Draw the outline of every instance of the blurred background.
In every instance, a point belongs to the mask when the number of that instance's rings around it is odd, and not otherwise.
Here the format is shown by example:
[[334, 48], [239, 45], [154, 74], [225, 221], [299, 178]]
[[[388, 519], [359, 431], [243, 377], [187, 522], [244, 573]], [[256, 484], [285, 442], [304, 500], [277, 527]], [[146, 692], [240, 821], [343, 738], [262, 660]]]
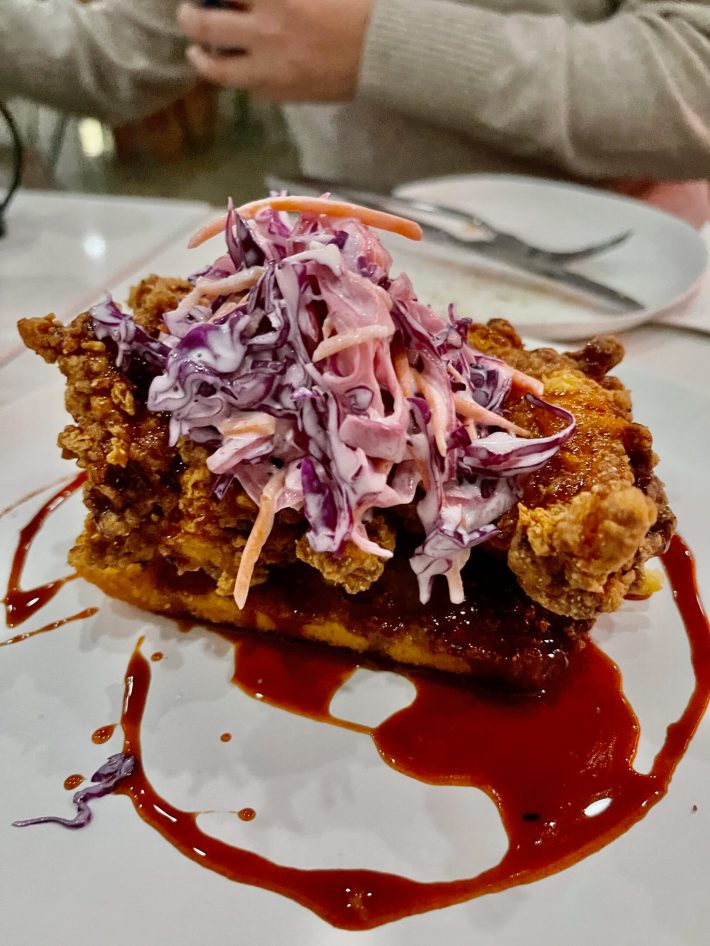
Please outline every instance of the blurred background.
[[[206, 200], [221, 207], [227, 194], [238, 203], [263, 195], [265, 172], [287, 173], [297, 171], [296, 151], [276, 106], [252, 102], [245, 93], [199, 85], [172, 105], [140, 121], [113, 129], [92, 118], [73, 117], [17, 98], [8, 101], [26, 146], [24, 188]], [[0, 126], [0, 182], [8, 179], [11, 163], [11, 142], [6, 129]]]

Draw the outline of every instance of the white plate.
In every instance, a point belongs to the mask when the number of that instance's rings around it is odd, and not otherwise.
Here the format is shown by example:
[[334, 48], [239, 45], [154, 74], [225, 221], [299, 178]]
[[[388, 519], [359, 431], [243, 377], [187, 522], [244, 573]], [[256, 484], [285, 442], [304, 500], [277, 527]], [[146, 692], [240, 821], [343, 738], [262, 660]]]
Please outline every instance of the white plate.
[[[710, 719], [705, 720], [680, 765], [666, 798], [641, 822], [601, 852], [544, 881], [356, 934], [331, 928], [311, 912], [276, 894], [231, 882], [183, 857], [137, 816], [127, 797], [109, 796], [94, 804], [94, 821], [86, 830], [73, 833], [51, 825], [18, 830], [9, 826], [13, 819], [47, 813], [70, 814], [70, 794], [61, 787], [69, 773], [91, 774], [121, 744], [118, 733], [103, 747], [92, 744], [91, 732], [119, 719], [125, 669], [138, 637], [145, 634], [144, 655], [160, 649], [166, 658], [156, 665], [143, 729], [145, 766], [158, 791], [180, 808], [231, 812], [251, 805], [258, 818], [245, 824], [230, 814], [210, 815], [202, 827], [283, 863], [304, 867], [357, 866], [389, 870], [424, 880], [468, 876], [499, 857], [505, 841], [492, 804], [476, 790], [426, 785], [396, 773], [380, 760], [368, 737], [297, 717], [251, 700], [229, 683], [233, 669], [232, 648], [208, 630], [180, 634], [172, 623], [107, 600], [93, 587], [76, 580], [30, 626], [94, 604], [101, 609], [94, 618], [0, 649], [0, 942], [5, 946], [126, 946], [221, 946], [225, 943], [302, 946], [429, 946], [444, 939], [453, 946], [530, 946], [534, 944], [706, 946], [710, 917], [707, 889], [710, 818]], [[625, 689], [642, 723], [640, 761], [648, 760], [687, 697], [691, 683], [687, 648], [669, 592], [663, 591], [649, 602], [626, 604], [618, 615], [599, 622], [595, 635], [624, 671]], [[654, 423], [662, 467], [683, 533], [697, 553], [701, 585], [710, 601], [710, 519], [706, 499], [710, 447], [706, 438], [694, 436], [692, 461], [686, 448], [687, 430], [699, 430], [710, 413], [709, 393], [657, 381], [628, 366], [624, 378], [634, 389], [637, 417]], [[53, 444], [64, 421], [59, 384], [51, 384], [0, 411], [3, 445], [2, 506], [68, 470]], [[76, 496], [52, 518], [29, 560], [27, 583], [40, 583], [64, 573], [66, 552], [82, 521], [81, 504]], [[362, 721], [376, 705], [383, 716], [411, 699], [411, 686], [398, 675], [364, 673], [361, 688], [340, 711]], [[6, 575], [17, 532], [50, 493], [44, 492], [0, 520], [0, 575]], [[234, 734], [230, 743], [219, 741], [224, 730]]]
[[622, 245], [571, 267], [580, 273], [640, 300], [643, 310], [626, 314], [612, 314], [603, 305], [464, 251], [427, 242], [418, 245], [400, 238], [385, 238], [398, 268], [409, 272], [420, 296], [441, 311], [453, 300], [461, 314], [483, 321], [493, 317], [504, 317], [525, 330], [544, 338], [569, 339], [628, 329], [676, 308], [695, 290], [708, 264], [708, 252], [702, 237], [685, 222], [641, 202], [581, 186], [531, 178], [502, 175], [460, 175], [420, 181], [401, 186], [397, 193], [480, 214], [493, 225], [550, 250], [564, 250], [593, 243], [630, 229], [634, 234]]

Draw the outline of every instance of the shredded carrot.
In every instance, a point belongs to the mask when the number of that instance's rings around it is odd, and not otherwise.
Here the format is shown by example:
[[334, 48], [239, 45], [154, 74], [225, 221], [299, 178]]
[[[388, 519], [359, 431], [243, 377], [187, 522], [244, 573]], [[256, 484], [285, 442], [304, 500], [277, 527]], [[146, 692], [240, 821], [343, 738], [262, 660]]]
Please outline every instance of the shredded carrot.
[[229, 301], [222, 304], [207, 320], [208, 323], [213, 323], [237, 310], [239, 304]]
[[447, 362], [446, 365], [447, 370], [454, 380], [461, 383], [465, 383], [463, 377], [459, 371], [449, 362]]
[[275, 515], [275, 500], [284, 483], [284, 473], [280, 471], [272, 476], [264, 488], [260, 501], [259, 510], [242, 553], [234, 588], [234, 599], [239, 609], [243, 609], [247, 599], [255, 566], [273, 527]]
[[225, 213], [205, 224], [192, 235], [188, 242], [187, 247], [190, 249], [197, 247], [223, 230], [226, 224], [227, 214]]
[[438, 451], [442, 457], [446, 456], [448, 447], [446, 433], [446, 410], [441, 398], [435, 388], [418, 372], [414, 369], [410, 369], [423, 396], [431, 410], [431, 422]]
[[425, 491], [428, 491], [430, 487], [430, 482], [428, 466], [418, 457], [414, 457], [414, 462], [415, 468], [420, 477], [422, 486]]
[[209, 297], [216, 297], [221, 295], [234, 294], [250, 288], [257, 282], [264, 272], [264, 266], [253, 266], [249, 268], [215, 280], [208, 279], [203, 277], [197, 280], [195, 287], [203, 295]]
[[336, 334], [322, 340], [313, 353], [312, 360], [314, 364], [319, 361], [338, 353], [348, 348], [377, 339], [386, 339], [392, 335], [392, 328], [385, 325], [378, 324], [358, 328], [352, 331]]
[[529, 392], [538, 397], [542, 397], [544, 392], [544, 387], [543, 382], [528, 375], [523, 372], [508, 365], [512, 375], [511, 379], [513, 387], [521, 391]]
[[[255, 266], [248, 269], [217, 280], [211, 280], [202, 278], [198, 279], [195, 286], [181, 301], [178, 309], [183, 312], [187, 312], [193, 306], [199, 304], [204, 298], [215, 298], [219, 296], [240, 292], [249, 288], [257, 282], [263, 272], [263, 267]], [[216, 313], [210, 317], [209, 321], [213, 321], [216, 317]]]
[[229, 437], [243, 436], [250, 434], [265, 437], [274, 435], [276, 428], [276, 421], [274, 417], [264, 412], [256, 411], [252, 412], [241, 412], [217, 426], [222, 436]]
[[[246, 218], [254, 217], [259, 211], [268, 208], [279, 211], [321, 214], [326, 216], [344, 218], [352, 217], [369, 226], [399, 234], [413, 240], [420, 240], [423, 235], [421, 227], [414, 221], [381, 211], [342, 201], [325, 198], [293, 195], [271, 197], [247, 203], [236, 209], [239, 215]], [[188, 243], [188, 248], [194, 248], [220, 232], [226, 224], [228, 214], [224, 214], [204, 226], [194, 234]]]
[[409, 362], [407, 354], [402, 345], [398, 344], [396, 348], [392, 347], [392, 360], [395, 373], [406, 398], [414, 396], [415, 392], [415, 382]]
[[455, 604], [462, 603], [465, 599], [465, 594], [462, 580], [461, 569], [465, 563], [465, 559], [462, 563], [453, 562], [450, 570], [446, 573], [446, 577], [449, 589], [450, 601]]
[[457, 413], [466, 418], [488, 426], [496, 426], [522, 436], [529, 436], [529, 431], [520, 427], [513, 422], [498, 414], [485, 408], [473, 401], [469, 400], [458, 394], [453, 394], [454, 405]]
[[478, 439], [478, 432], [475, 421], [471, 420], [467, 420], [464, 425], [469, 435], [471, 442], [472, 442]]

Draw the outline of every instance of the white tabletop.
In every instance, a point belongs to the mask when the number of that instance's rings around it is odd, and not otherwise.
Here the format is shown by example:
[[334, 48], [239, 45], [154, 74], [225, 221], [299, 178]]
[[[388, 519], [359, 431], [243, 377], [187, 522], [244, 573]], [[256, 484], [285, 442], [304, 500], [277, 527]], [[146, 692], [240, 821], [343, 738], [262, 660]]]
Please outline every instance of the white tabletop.
[[127, 275], [137, 271], [165, 245], [178, 240], [184, 241], [197, 224], [209, 215], [209, 205], [203, 202], [87, 195], [24, 190], [19, 193], [10, 208], [7, 220], [8, 234], [0, 243], [0, 364], [17, 353], [18, 340], [15, 325], [18, 318], [55, 312], [60, 318], [69, 318], [97, 300], [104, 291]]

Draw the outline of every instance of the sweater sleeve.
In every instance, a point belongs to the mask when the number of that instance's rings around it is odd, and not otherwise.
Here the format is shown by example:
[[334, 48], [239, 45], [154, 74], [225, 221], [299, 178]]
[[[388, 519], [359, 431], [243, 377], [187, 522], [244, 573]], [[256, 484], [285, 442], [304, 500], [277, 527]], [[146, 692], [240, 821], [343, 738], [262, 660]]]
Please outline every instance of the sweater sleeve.
[[75, 0], [2, 0], [0, 19], [0, 97], [18, 95], [78, 114], [91, 114], [112, 124], [128, 121], [150, 113], [178, 96], [193, 83], [194, 77], [185, 60], [185, 42], [174, 21], [178, 0], [93, 0], [89, 4]]
[[710, 177], [710, 0], [624, 3], [609, 18], [587, 24], [557, 15], [498, 12], [448, 0], [378, 0], [373, 12], [361, 69], [359, 96], [436, 126], [444, 127], [518, 157], [539, 159], [569, 174], [587, 178], [642, 177], [673, 179]]

